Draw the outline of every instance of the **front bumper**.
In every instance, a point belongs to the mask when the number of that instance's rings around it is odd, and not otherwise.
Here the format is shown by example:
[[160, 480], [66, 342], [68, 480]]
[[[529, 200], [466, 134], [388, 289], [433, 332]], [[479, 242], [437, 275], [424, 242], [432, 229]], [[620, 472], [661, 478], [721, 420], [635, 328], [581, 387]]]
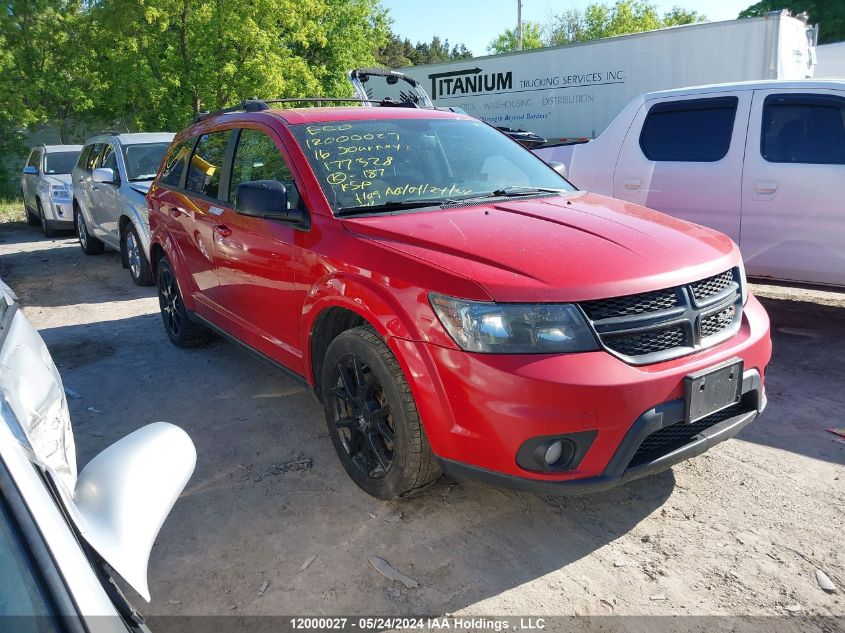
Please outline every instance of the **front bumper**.
[[46, 222], [49, 227], [54, 229], [69, 230], [74, 228], [73, 208], [71, 199], [51, 199], [43, 207]]
[[[573, 494], [604, 489], [662, 470], [736, 434], [759, 415], [765, 406], [763, 376], [771, 355], [768, 317], [759, 302], [752, 296], [745, 307], [739, 331], [727, 341], [691, 355], [652, 365], [632, 366], [604, 351], [569, 355], [499, 356], [468, 353], [435, 345], [398, 341], [396, 350], [409, 377], [425, 375], [426, 380], [412, 380], [412, 389], [433, 450], [447, 474], [476, 477], [514, 488], [561, 494]], [[630, 464], [644, 436], [684, 419], [684, 379], [688, 375], [734, 358], [744, 360], [742, 408], [693, 437], [688, 443], [657, 458]], [[573, 468], [554, 472], [529, 471], [517, 464], [517, 451], [527, 441], [537, 437], [581, 433], [595, 438]]]

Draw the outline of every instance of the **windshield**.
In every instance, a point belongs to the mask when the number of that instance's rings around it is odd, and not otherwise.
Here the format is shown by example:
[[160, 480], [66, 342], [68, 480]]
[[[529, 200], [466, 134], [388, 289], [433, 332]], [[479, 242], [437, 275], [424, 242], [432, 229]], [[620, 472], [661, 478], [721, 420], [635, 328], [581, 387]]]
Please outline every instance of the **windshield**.
[[523, 193], [535, 188], [574, 191], [573, 187], [548, 165], [515, 142], [480, 121], [464, 119], [393, 119], [389, 120], [353, 121], [330, 124], [299, 124], [291, 128], [319, 181], [333, 210], [345, 212], [396, 203], [410, 205], [416, 200], [433, 204], [486, 195], [509, 189]]
[[123, 145], [123, 151], [127, 172], [127, 178], [131, 181], [152, 180], [155, 176], [163, 157], [170, 145], [169, 141], [168, 142], [151, 143]]
[[80, 151], [71, 151], [69, 152], [63, 152], [47, 153], [45, 159], [45, 174], [70, 174], [77, 161]]

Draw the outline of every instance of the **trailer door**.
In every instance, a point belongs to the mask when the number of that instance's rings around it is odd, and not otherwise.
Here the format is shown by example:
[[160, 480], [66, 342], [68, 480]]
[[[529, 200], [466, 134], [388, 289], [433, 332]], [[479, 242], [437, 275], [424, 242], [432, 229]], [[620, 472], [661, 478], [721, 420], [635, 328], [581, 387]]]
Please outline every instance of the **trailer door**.
[[845, 90], [798, 90], [772, 89], [755, 91], [748, 135], [743, 183], [743, 210], [740, 245], [745, 258], [747, 274], [814, 283], [845, 285], [845, 99]]
[[712, 94], [662, 98], [647, 102], [636, 115], [621, 149], [614, 174], [613, 195], [683, 219], [716, 229], [739, 241], [740, 226], [742, 167], [751, 91], [737, 91]]

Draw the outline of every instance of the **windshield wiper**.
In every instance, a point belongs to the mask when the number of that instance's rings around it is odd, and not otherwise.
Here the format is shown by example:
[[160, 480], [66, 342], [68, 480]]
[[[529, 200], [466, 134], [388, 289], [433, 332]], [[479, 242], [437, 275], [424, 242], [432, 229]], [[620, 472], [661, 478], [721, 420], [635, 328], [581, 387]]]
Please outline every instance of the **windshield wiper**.
[[438, 199], [391, 200], [380, 204], [365, 206], [342, 207], [336, 211], [335, 216], [340, 217], [385, 211], [435, 206], [456, 202], [455, 200], [438, 198]]
[[510, 186], [497, 189], [493, 191], [449, 201], [443, 204], [452, 204], [484, 199], [506, 197], [519, 197], [545, 193], [550, 194], [556, 194], [565, 193], [569, 190], [562, 189], [538, 187], [526, 186]]

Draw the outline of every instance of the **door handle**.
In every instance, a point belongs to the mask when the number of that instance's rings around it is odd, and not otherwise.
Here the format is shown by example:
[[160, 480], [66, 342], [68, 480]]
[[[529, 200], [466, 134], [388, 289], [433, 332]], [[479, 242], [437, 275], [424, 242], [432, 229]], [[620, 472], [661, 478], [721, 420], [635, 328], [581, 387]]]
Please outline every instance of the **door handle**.
[[758, 194], [773, 194], [777, 191], [778, 185], [777, 181], [757, 181], [754, 185], [754, 192]]
[[214, 227], [214, 232], [218, 234], [219, 236], [224, 237], [229, 237], [232, 233], [231, 229], [224, 225], [218, 225]]
[[642, 185], [642, 180], [639, 178], [627, 178], [624, 182], [625, 189], [629, 190], [633, 190], [635, 191], [640, 189]]
[[91, 188], [95, 191], [99, 191], [99, 186], [94, 186]]
[[169, 215], [172, 217], [177, 217], [181, 215], [181, 211], [178, 207], [172, 206], [170, 207], [169, 208]]

